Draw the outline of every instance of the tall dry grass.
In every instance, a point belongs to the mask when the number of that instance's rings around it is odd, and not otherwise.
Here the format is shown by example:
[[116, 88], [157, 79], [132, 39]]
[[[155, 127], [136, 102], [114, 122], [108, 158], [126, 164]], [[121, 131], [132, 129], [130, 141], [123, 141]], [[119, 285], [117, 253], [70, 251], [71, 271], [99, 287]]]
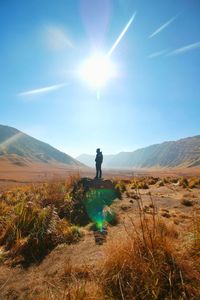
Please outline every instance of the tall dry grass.
[[[0, 200], [0, 245], [8, 252], [10, 257], [15, 261], [19, 261], [27, 264], [33, 261], [39, 261], [51, 250], [60, 243], [71, 243], [79, 240], [81, 233], [78, 227], [72, 223], [71, 216], [74, 212], [77, 201], [73, 196], [74, 187], [77, 183], [79, 179], [78, 177], [72, 177], [64, 182], [54, 182], [17, 188], [2, 194]], [[75, 191], [77, 196], [79, 191]]]
[[194, 224], [191, 232], [190, 235], [191, 240], [190, 241], [190, 248], [189, 248], [191, 255], [198, 265], [200, 266], [200, 215], [196, 214], [196, 216], [194, 218]]
[[[149, 193], [151, 204], [151, 214], [145, 212], [139, 189], [145, 185], [155, 184], [159, 180], [153, 178], [146, 180], [142, 177], [140, 185], [140, 179], [134, 179], [126, 183], [130, 187], [135, 187], [134, 198], [138, 205], [138, 220], [129, 219], [128, 227], [125, 223], [121, 236], [117, 235], [103, 245], [103, 259], [94, 269], [90, 266], [76, 265], [66, 262], [63, 275], [55, 283], [49, 282], [42, 288], [41, 299], [67, 299], [71, 300], [108, 299], [128, 299], [148, 300], [177, 299], [181, 300], [190, 299], [196, 300], [200, 299], [200, 219], [198, 211], [193, 223], [186, 233], [179, 233], [178, 226], [160, 219], [153, 199]], [[27, 253], [27, 259], [30, 259], [30, 251], [35, 256], [38, 252], [34, 248], [39, 245], [38, 249], [51, 249], [52, 245], [49, 241], [53, 242], [53, 246], [66, 238], [65, 242], [72, 242], [78, 231], [72, 226], [73, 213], [81, 211], [83, 191], [78, 178], [74, 178], [66, 182], [55, 182], [50, 185], [46, 185], [28, 187], [5, 193], [1, 198], [0, 213], [0, 242], [9, 250], [11, 255], [15, 256]], [[120, 182], [123, 192], [127, 189], [124, 182]]]
[[[155, 208], [151, 216], [147, 216], [143, 209], [143, 204], [140, 196], [138, 203], [139, 213], [139, 223], [137, 224], [131, 219], [132, 228], [126, 228], [126, 234], [115, 240], [110, 241], [107, 245], [105, 252], [105, 261], [102, 267], [102, 281], [107, 294], [112, 298], [117, 299], [198, 299], [200, 296], [200, 268], [187, 252], [182, 251], [177, 232], [173, 225], [167, 226], [164, 222], [160, 220], [156, 213]], [[154, 202], [151, 207], [155, 207]]]
[[[141, 300], [166, 299], [177, 299], [181, 300], [190, 299], [200, 299], [200, 265], [198, 264], [200, 251], [199, 245], [200, 231], [200, 227], [199, 218], [196, 219], [189, 238], [187, 233], [184, 239], [179, 233], [175, 225], [171, 223], [168, 224], [158, 217], [155, 204], [151, 198], [152, 215], [148, 215], [145, 212], [139, 191], [135, 191], [139, 194], [138, 206], [139, 220], [135, 221], [130, 218], [128, 226], [125, 226], [121, 236], [114, 237], [104, 246], [103, 255], [103, 260], [93, 268], [85, 265], [76, 266], [67, 261], [62, 278], [64, 285], [61, 296], [55, 291], [48, 292], [52, 299], [58, 299], [62, 296], [65, 299], [73, 300], [96, 299], [120, 299], [124, 300], [135, 299]], [[187, 238], [191, 240], [187, 244]], [[186, 243], [189, 247], [184, 247]]]

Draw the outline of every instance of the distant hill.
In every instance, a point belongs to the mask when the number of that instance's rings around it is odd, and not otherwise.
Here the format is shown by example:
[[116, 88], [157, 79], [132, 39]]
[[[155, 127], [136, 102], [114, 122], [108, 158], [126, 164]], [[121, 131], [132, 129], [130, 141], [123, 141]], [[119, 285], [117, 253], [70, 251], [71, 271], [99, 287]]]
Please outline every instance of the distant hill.
[[79, 166], [83, 166], [82, 164], [68, 155], [58, 150], [46, 143], [40, 141], [14, 128], [8, 126], [0, 125], [0, 159], [2, 160], [6, 159], [16, 165], [26, 165], [27, 162], [48, 163], [59, 163], [69, 165]]
[[[88, 166], [93, 167], [94, 167], [95, 163], [95, 155], [83, 154], [82, 154], [75, 158], [79, 161]], [[103, 158], [103, 163], [105, 167], [109, 162], [109, 161], [115, 157], [115, 155], [104, 155]]]
[[[104, 167], [111, 168], [140, 168], [163, 167], [193, 167], [200, 166], [200, 135], [196, 136], [190, 137], [178, 140], [179, 141], [171, 141], [153, 145], [131, 152], [122, 152], [118, 154], [109, 156], [104, 155]], [[95, 160], [89, 156], [85, 155], [85, 157], [79, 156], [79, 160], [88, 165], [87, 161]]]

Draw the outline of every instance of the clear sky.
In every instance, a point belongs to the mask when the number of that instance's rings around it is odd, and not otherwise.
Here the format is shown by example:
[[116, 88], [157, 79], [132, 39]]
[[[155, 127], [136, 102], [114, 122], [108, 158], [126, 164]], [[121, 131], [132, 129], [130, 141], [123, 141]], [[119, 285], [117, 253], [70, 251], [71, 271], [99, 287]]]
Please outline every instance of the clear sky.
[[[101, 147], [104, 153], [115, 153], [126, 150], [131, 151], [141, 147], [167, 140], [174, 140], [184, 137], [200, 134], [200, 0], [192, 0], [87, 0], [0, 0], [0, 123], [17, 128], [73, 156], [83, 153], [95, 153], [96, 147]], [[94, 89], [80, 78], [78, 71], [83, 62], [97, 52], [108, 53], [135, 12], [135, 17], [110, 57], [115, 67], [115, 76], [109, 80], [101, 90], [99, 98]]]

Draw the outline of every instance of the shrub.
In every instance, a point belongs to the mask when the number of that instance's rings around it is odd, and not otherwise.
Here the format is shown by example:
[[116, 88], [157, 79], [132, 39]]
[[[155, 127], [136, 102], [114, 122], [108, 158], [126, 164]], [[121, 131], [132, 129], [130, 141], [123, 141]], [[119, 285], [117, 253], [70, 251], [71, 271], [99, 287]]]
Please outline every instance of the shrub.
[[149, 178], [141, 177], [141, 178], [139, 177], [137, 178], [133, 178], [132, 181], [131, 185], [131, 189], [148, 189], [149, 187], [148, 185], [150, 181], [150, 185], [152, 183]]
[[143, 184], [142, 182], [139, 186], [140, 189], [149, 189], [149, 188], [148, 184], [144, 182]]
[[187, 178], [183, 177], [179, 180], [179, 186], [184, 187], [182, 188], [187, 188], [188, 186], [188, 182]]
[[10, 250], [11, 257], [21, 255], [26, 263], [33, 261], [42, 259], [49, 251], [59, 243], [64, 243], [62, 242], [70, 243], [77, 240], [80, 235], [78, 229], [72, 226], [65, 220], [60, 220], [54, 207], [50, 206], [41, 209], [31, 202], [22, 202], [14, 207], [12, 215], [7, 219], [7, 223], [5, 229], [0, 238], [0, 244], [5, 246], [6, 250]]
[[82, 182], [80, 181], [79, 181], [75, 183], [71, 192], [69, 195], [71, 199], [71, 213], [70, 218], [72, 223], [80, 225], [84, 225], [88, 224], [90, 220], [85, 207], [84, 202], [86, 194], [86, 190], [85, 190]]
[[148, 184], [151, 185], [152, 185], [156, 184], [159, 179], [160, 178], [154, 177], [150, 177], [148, 180]]
[[[40, 260], [50, 251], [56, 246], [61, 243], [71, 243], [77, 241], [80, 236], [80, 231], [76, 225], [85, 225], [89, 223], [91, 216], [88, 212], [87, 201], [87, 187], [83, 179], [77, 176], [71, 177], [65, 181], [56, 181], [48, 183], [32, 185], [15, 189], [0, 196], [0, 243], [9, 253], [13, 258], [21, 256], [23, 261], [27, 263]], [[90, 208], [96, 213], [97, 199], [101, 205], [99, 209], [101, 215], [105, 204], [102, 200], [101, 194], [99, 198], [90, 199], [93, 203]], [[106, 217], [109, 223], [114, 225], [117, 221], [117, 217], [113, 211], [106, 211]], [[109, 206], [116, 195], [114, 187], [111, 181], [112, 189], [106, 190], [111, 191], [112, 197], [109, 201]], [[108, 200], [108, 193], [102, 189], [93, 194], [98, 196], [102, 190], [104, 192], [105, 200]]]
[[164, 186], [164, 183], [161, 179], [158, 183], [159, 188], [160, 187]]
[[163, 182], [165, 184], [167, 184], [171, 182], [171, 178], [169, 177], [164, 177]]
[[122, 198], [122, 194], [126, 191], [126, 184], [122, 181], [121, 180], [116, 182], [115, 183], [115, 188], [118, 193], [118, 198], [121, 199]]
[[178, 178], [174, 177], [173, 176], [170, 180], [171, 183], [177, 184], [178, 182]]
[[195, 177], [190, 179], [189, 178], [189, 183], [188, 184], [189, 188], [193, 189], [194, 188], [200, 187], [200, 179]]
[[[65, 182], [53, 182], [46, 184], [41, 184], [18, 188], [10, 192], [5, 192], [0, 199], [0, 245], [4, 246], [5, 250], [9, 251], [9, 254], [12, 258], [21, 256], [23, 261], [27, 264], [33, 261], [39, 261], [51, 250], [60, 243], [71, 243], [77, 241], [81, 234], [77, 226], [71, 224], [71, 216], [75, 215], [75, 209], [79, 214], [80, 210], [75, 200], [70, 194], [75, 195], [73, 187], [78, 180], [76, 177]], [[76, 189], [76, 195], [79, 202], [77, 194], [80, 196], [78, 191]]]

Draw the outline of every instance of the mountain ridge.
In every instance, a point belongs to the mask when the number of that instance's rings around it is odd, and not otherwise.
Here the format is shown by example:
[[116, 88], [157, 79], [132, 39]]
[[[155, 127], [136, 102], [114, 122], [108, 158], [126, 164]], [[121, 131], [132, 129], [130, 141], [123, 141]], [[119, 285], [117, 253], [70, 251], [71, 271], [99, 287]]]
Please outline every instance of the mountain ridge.
[[[190, 137], [182, 138], [176, 141], [166, 141], [161, 143], [155, 144], [132, 151], [128, 152], [124, 151], [114, 155], [110, 155], [112, 159], [108, 159], [106, 154], [104, 156], [104, 167], [111, 168], [143, 168], [164, 167], [168, 168], [179, 167], [191, 167], [200, 166], [200, 135]], [[93, 156], [85, 154], [85, 158], [81, 155], [77, 157], [81, 162], [86, 163], [86, 157], [89, 162], [94, 165], [94, 161]]]
[[10, 162], [12, 159], [17, 160], [20, 166], [20, 158], [22, 164], [26, 164], [27, 159], [29, 161], [43, 163], [59, 163], [69, 165], [83, 166], [83, 164], [79, 162], [75, 159], [68, 155], [62, 152], [48, 144], [28, 135], [17, 129], [6, 125], [0, 125], [0, 158], [7, 157]]

